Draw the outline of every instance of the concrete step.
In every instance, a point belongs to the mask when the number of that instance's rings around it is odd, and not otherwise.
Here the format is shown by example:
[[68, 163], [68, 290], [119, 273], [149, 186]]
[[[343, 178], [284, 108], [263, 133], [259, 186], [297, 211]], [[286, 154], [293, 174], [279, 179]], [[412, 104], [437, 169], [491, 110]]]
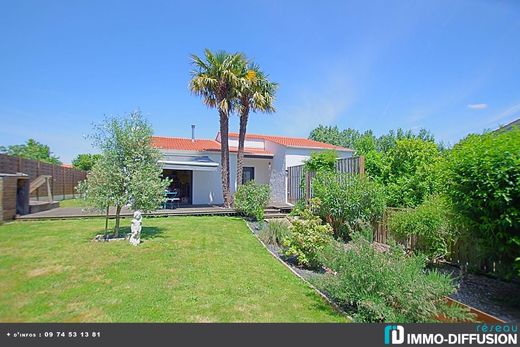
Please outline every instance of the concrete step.
[[29, 214], [38, 213], [36, 212], [41, 212], [57, 208], [59, 207], [59, 202], [57, 201], [50, 202], [44, 201], [39, 201], [31, 200], [29, 203]]
[[288, 216], [287, 215], [286, 213], [266, 213], [264, 216], [265, 220], [266, 219], [284, 218]]

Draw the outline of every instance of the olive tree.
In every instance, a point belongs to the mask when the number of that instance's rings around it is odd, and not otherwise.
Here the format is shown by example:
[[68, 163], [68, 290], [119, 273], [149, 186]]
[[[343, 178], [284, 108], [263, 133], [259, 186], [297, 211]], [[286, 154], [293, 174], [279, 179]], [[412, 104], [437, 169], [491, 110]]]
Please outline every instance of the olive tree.
[[158, 161], [160, 157], [160, 152], [151, 146], [152, 128], [139, 111], [134, 111], [124, 118], [108, 118], [102, 123], [95, 126], [95, 130], [92, 136], [94, 146], [100, 149], [101, 157], [94, 165], [86, 180], [79, 185], [78, 190], [88, 202], [97, 207], [106, 209], [110, 206], [114, 206], [116, 222], [114, 233], [115, 237], [119, 236], [121, 208], [127, 204], [134, 210], [139, 210], [146, 212], [156, 209], [164, 199], [164, 192], [170, 181], [161, 177], [162, 170]]

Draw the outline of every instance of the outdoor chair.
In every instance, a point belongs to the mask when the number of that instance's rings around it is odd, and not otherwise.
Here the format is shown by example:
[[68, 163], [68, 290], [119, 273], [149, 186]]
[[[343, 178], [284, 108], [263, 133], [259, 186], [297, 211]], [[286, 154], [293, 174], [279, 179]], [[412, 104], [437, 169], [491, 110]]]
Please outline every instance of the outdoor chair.
[[179, 194], [178, 190], [174, 189], [174, 190], [166, 192], [166, 199], [164, 204], [164, 208], [167, 209], [174, 209], [179, 206], [180, 200]]

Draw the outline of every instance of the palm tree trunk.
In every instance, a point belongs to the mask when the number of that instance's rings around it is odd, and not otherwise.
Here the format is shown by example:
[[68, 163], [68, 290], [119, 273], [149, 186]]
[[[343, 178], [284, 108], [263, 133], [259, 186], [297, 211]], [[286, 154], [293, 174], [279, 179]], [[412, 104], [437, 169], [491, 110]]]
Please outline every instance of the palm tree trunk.
[[118, 205], [116, 207], [116, 211], [115, 220], [116, 218], [115, 225], [114, 234], [115, 238], [117, 238], [119, 237], [120, 225], [120, 217], [121, 207], [122, 206]]
[[248, 106], [244, 105], [240, 115], [240, 122], [239, 137], [237, 157], [237, 187], [243, 183], [243, 166], [244, 152], [246, 132], [248, 120], [249, 110]]
[[220, 117], [220, 125], [221, 147], [221, 171], [222, 185], [224, 205], [227, 208], [231, 206], [230, 185], [229, 160], [229, 145], [228, 141], [229, 121], [228, 115], [220, 109], [219, 113]]

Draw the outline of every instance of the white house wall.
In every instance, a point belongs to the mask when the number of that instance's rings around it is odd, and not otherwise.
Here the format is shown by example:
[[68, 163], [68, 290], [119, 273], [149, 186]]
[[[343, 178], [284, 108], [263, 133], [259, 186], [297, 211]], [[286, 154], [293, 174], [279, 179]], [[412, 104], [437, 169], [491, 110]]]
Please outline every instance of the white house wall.
[[[286, 167], [296, 166], [304, 164], [305, 160], [310, 159], [311, 153], [325, 151], [325, 149], [317, 149], [295, 148], [287, 148], [286, 153]], [[336, 151], [339, 158], [346, 158], [352, 156], [352, 152], [342, 151]]]
[[269, 158], [262, 159], [254, 158], [255, 159], [249, 158], [244, 158], [244, 167], [254, 167], [255, 175], [255, 182], [259, 184], [269, 184], [270, 178], [270, 173], [269, 164], [273, 160]]
[[286, 203], [286, 190], [287, 192], [286, 183], [286, 174], [285, 155], [286, 147], [280, 145], [270, 141], [265, 141], [265, 150], [269, 152], [274, 154], [271, 164], [271, 172], [269, 180], [269, 183], [271, 187], [271, 202], [276, 203]]
[[[244, 147], [249, 148], [253, 148], [264, 149], [264, 140], [260, 139], [246, 139], [244, 143]], [[238, 138], [229, 138], [228, 143], [230, 147], [237, 147], [238, 149]]]
[[[192, 192], [193, 192], [192, 203], [195, 204], [222, 204], [223, 200], [221, 184], [221, 174], [220, 167], [214, 171], [193, 171]], [[213, 161], [220, 163], [220, 153], [210, 154], [204, 153]]]

